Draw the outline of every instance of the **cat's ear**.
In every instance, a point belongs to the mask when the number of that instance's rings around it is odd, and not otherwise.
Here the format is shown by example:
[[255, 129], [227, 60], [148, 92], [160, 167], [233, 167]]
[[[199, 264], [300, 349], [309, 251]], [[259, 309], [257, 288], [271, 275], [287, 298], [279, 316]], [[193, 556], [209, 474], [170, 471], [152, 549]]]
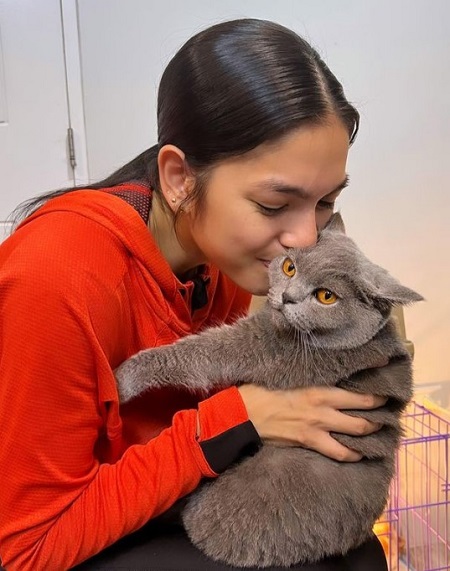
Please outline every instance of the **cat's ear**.
[[345, 234], [345, 226], [342, 218], [339, 212], [335, 212], [331, 217], [325, 227], [325, 229], [335, 232], [339, 232], [340, 233]]
[[404, 305], [425, 300], [422, 296], [413, 290], [401, 284], [398, 280], [393, 277], [383, 268], [374, 264], [368, 260], [365, 260], [365, 267], [361, 274], [368, 277], [364, 281], [363, 289], [368, 296], [372, 298], [386, 301], [393, 305]]

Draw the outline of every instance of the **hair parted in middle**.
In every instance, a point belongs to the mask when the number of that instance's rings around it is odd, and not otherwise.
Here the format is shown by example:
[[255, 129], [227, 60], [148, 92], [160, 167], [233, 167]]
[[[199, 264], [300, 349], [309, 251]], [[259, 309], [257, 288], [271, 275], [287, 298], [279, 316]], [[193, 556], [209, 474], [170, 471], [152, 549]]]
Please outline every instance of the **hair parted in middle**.
[[[186, 167], [194, 174], [195, 184], [184, 202], [195, 203], [197, 212], [201, 210], [208, 179], [208, 171], [219, 161], [244, 154], [262, 144], [273, 142], [297, 128], [323, 124], [333, 115], [339, 118], [348, 131], [350, 145], [354, 140], [359, 127], [359, 113], [346, 99], [342, 86], [312, 46], [293, 31], [277, 23], [256, 19], [240, 19], [219, 23], [200, 32], [189, 39], [171, 59], [162, 76], [159, 87], [157, 109], [158, 142], [109, 176], [87, 188], [98, 189], [132, 181], [140, 181], [151, 186], [156, 194], [161, 194], [158, 167], [158, 153], [163, 146], [169, 144], [176, 146], [185, 154]], [[51, 192], [27, 202], [18, 212], [26, 215], [48, 199], [77, 188]]]

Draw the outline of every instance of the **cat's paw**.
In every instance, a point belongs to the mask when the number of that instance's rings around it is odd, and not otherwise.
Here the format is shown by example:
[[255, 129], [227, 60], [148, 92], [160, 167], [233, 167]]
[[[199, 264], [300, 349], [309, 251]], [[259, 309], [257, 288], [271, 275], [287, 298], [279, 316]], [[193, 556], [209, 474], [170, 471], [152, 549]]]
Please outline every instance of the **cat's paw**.
[[[142, 378], [143, 374], [143, 369], [137, 356], [133, 356], [125, 361], [118, 367], [114, 371], [119, 398], [119, 402], [122, 404], [131, 400], [140, 394], [146, 388]], [[147, 377], [150, 375], [147, 371]]]
[[116, 380], [119, 397], [121, 403], [127, 402], [150, 389], [157, 389], [165, 387], [176, 386], [186, 388], [190, 388], [186, 380], [183, 375], [183, 371], [174, 358], [173, 346], [163, 346], [161, 347], [145, 349], [135, 354], [122, 363], [114, 372]]

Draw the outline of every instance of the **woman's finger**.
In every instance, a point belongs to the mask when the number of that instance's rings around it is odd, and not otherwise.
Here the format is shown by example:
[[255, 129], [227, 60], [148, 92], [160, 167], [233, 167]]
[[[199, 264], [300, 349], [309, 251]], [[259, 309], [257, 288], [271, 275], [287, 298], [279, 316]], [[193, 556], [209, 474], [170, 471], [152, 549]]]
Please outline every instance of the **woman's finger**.
[[318, 439], [302, 446], [304, 447], [312, 449], [332, 459], [342, 462], [356, 462], [362, 459], [362, 455], [355, 451], [344, 446], [335, 440], [330, 434], [323, 432], [324, 433], [318, 433]]
[[350, 416], [339, 411], [334, 412], [329, 414], [326, 420], [326, 425], [323, 426], [324, 430], [331, 432], [336, 432], [353, 436], [365, 436], [373, 433], [377, 431], [381, 428], [381, 425], [362, 418]]
[[329, 388], [328, 387], [318, 393], [318, 398], [322, 400], [322, 404], [327, 405], [337, 410], [354, 409], [368, 410], [377, 408], [382, 406], [387, 403], [387, 398], [378, 395], [354, 393], [340, 388], [335, 387]]

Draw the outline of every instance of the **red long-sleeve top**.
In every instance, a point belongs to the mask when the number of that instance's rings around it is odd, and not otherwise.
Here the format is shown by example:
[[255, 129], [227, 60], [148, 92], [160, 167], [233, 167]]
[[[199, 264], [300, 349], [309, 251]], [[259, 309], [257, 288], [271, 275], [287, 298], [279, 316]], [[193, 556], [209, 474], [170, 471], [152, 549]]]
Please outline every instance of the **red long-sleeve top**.
[[[25, 221], [0, 247], [0, 557], [8, 571], [61, 571], [83, 561], [170, 507], [176, 500], [196, 488], [203, 477], [214, 477], [218, 469], [207, 455], [215, 436], [233, 432], [234, 443], [229, 461], [216, 451], [212, 455], [223, 465], [237, 459], [250, 433], [247, 413], [235, 387], [218, 393], [199, 404], [200, 438], [196, 437], [197, 398], [177, 390], [150, 392], [120, 408], [113, 371], [125, 358], [144, 348], [163, 345], [213, 324], [232, 321], [247, 310], [251, 297], [212, 267], [204, 267], [203, 278], [209, 296], [202, 308], [191, 311], [192, 283], [180, 283], [164, 260], [140, 214], [117, 193], [82, 189], [51, 200]], [[148, 199], [150, 191], [141, 185], [129, 185], [121, 191]], [[246, 428], [236, 440], [236, 427]]]

